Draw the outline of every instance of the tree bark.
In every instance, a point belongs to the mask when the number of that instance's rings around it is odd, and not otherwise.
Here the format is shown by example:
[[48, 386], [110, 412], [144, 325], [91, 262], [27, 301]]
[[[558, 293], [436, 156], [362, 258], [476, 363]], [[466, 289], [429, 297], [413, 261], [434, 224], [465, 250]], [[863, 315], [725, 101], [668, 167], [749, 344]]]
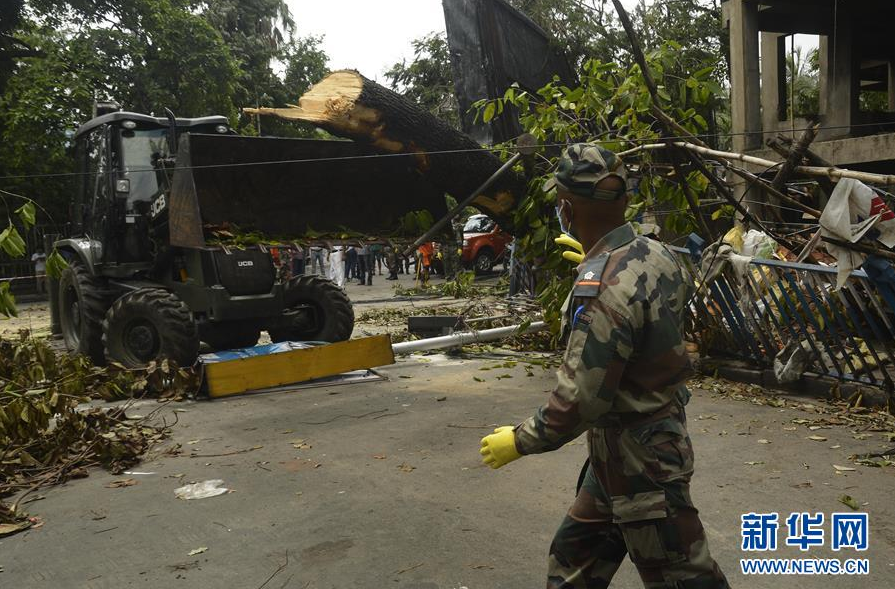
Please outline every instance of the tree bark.
[[[777, 138], [769, 138], [765, 144], [778, 153], [783, 159], [788, 159], [792, 153], [792, 141], [787, 138], [779, 135]], [[812, 166], [833, 167], [831, 163], [821, 158], [809, 149], [807, 147], [804, 151], [804, 156], [803, 160], [808, 165]], [[835, 184], [827, 178], [820, 178], [817, 181], [823, 191], [829, 196], [835, 188]], [[798, 162], [801, 166], [803, 162]]]
[[793, 174], [796, 168], [801, 165], [806, 151], [815, 138], [819, 128], [819, 124], [813, 123], [806, 128], [775, 176], [770, 186], [773, 190], [768, 192], [768, 202], [771, 214], [782, 222], [783, 218], [778, 209], [780, 203], [777, 195], [785, 190], [785, 184]]
[[[467, 136], [398, 94], [366, 78], [357, 72], [345, 70], [331, 73], [299, 99], [299, 105], [286, 108], [244, 109], [249, 114], [274, 115], [285, 119], [309, 122], [336, 135], [371, 145], [383, 154], [408, 154], [419, 173], [437, 187], [461, 201], [469, 196], [502, 166], [501, 160]], [[477, 196], [471, 204], [493, 218], [504, 228], [512, 232], [512, 213], [527, 189], [523, 176], [511, 170], [484, 193]]]

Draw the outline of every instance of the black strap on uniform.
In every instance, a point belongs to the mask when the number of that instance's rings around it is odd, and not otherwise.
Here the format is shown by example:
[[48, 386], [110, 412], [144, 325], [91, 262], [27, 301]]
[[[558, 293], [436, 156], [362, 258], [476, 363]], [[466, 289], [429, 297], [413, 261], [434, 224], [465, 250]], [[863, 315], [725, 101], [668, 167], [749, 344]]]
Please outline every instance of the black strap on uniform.
[[583, 464], [579, 475], [575, 493], [576, 498], [582, 487], [586, 477], [588, 469], [590, 466], [590, 461], [589, 456]]

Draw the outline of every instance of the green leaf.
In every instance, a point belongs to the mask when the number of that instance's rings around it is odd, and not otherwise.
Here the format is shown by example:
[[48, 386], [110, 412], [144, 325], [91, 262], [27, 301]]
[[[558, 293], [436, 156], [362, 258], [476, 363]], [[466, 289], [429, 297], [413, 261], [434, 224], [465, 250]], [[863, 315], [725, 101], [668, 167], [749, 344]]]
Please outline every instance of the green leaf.
[[18, 231], [11, 223], [0, 235], [0, 249], [7, 253], [10, 257], [17, 258], [24, 256], [26, 249], [25, 243]]
[[36, 221], [36, 211], [35, 206], [32, 201], [28, 201], [18, 209], [16, 211], [22, 221], [23, 225], [27, 228], [30, 228], [34, 226]]
[[704, 68], [693, 73], [693, 77], [699, 80], [704, 80], [714, 71], [715, 67], [713, 65]]
[[485, 108], [483, 115], [483, 121], [488, 124], [493, 118], [495, 114], [496, 106], [494, 102], [490, 102]]
[[48, 257], [46, 263], [46, 272], [49, 277], [58, 279], [61, 275], [63, 270], [68, 267], [68, 263], [58, 251], [54, 249], [52, 253]]
[[17, 310], [14, 296], [10, 291], [10, 284], [7, 280], [3, 282], [0, 282], [0, 314], [1, 314], [7, 317], [17, 317]]
[[709, 127], [705, 119], [701, 115], [697, 114], [693, 117], [694, 122], [703, 130], [705, 130]]
[[710, 92], [714, 95], [718, 96], [723, 94], [723, 90], [720, 85], [715, 82], [711, 80], [707, 80], [703, 82], [703, 86]]

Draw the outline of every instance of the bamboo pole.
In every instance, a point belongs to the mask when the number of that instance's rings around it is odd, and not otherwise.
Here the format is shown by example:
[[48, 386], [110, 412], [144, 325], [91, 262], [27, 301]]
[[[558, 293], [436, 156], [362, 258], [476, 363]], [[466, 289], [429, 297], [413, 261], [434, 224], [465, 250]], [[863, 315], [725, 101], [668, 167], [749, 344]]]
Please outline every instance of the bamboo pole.
[[[835, 167], [799, 166], [795, 168], [795, 172], [802, 175], [825, 178], [838, 181], [844, 178], [850, 178], [873, 184], [890, 185], [895, 185], [895, 175], [889, 174], [878, 174], [851, 170]], [[782, 165], [782, 163], [734, 152], [729, 152], [703, 147], [687, 142], [674, 142], [674, 146], [684, 148], [699, 154], [721, 159], [735, 161], [742, 163], [770, 169]], [[620, 153], [625, 156], [632, 155], [644, 151], [649, 151], [668, 148], [666, 144], [660, 143], [646, 144]]]

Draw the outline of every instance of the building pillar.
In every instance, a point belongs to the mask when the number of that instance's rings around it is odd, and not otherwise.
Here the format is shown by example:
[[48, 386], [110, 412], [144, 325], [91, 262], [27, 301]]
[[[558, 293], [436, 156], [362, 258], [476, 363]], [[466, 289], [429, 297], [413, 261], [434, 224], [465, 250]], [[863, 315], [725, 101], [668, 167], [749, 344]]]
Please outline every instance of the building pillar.
[[780, 128], [780, 121], [787, 120], [787, 106], [788, 94], [786, 80], [785, 43], [788, 35], [777, 33], [761, 32], [761, 95], [762, 127], [765, 134], [770, 135]]
[[730, 33], [731, 107], [733, 139], [732, 143], [735, 151], [743, 152], [759, 148], [762, 144], [761, 127], [762, 122], [761, 107], [761, 82], [759, 61], [758, 4], [743, 0], [729, 0], [726, 5]]
[[888, 112], [895, 112], [895, 61], [890, 60], [888, 63], [887, 81], [888, 85]]
[[821, 132], [819, 140], [827, 140], [849, 136], [858, 113], [859, 81], [857, 70], [856, 56], [853, 48], [854, 42], [853, 24], [846, 11], [840, 11], [834, 35], [820, 37], [819, 47], [820, 83], [820, 109], [823, 116], [823, 126], [829, 128]]

